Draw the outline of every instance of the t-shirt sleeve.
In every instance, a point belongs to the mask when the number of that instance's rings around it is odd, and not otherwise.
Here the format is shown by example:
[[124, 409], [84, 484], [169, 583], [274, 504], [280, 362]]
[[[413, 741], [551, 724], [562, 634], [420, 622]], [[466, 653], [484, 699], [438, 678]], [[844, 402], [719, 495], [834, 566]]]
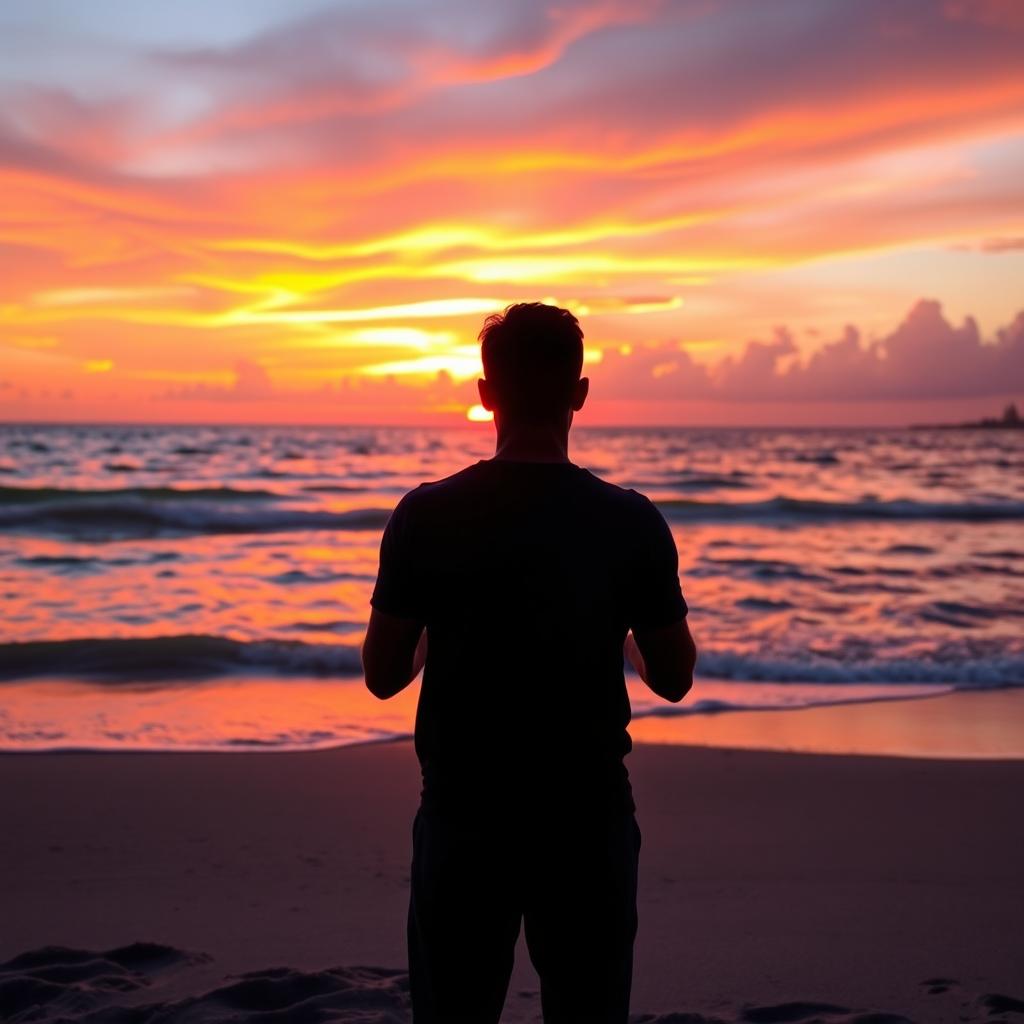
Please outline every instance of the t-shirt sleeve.
[[409, 495], [399, 502], [391, 515], [383, 533], [380, 549], [379, 570], [370, 602], [375, 609], [400, 617], [423, 620], [423, 611], [415, 546], [413, 540]]
[[678, 572], [678, 552], [670, 529], [662, 514], [649, 499], [643, 498], [643, 509], [631, 547], [634, 555], [630, 581], [629, 624], [631, 628], [657, 628], [681, 621], [688, 614], [688, 607], [681, 590]]

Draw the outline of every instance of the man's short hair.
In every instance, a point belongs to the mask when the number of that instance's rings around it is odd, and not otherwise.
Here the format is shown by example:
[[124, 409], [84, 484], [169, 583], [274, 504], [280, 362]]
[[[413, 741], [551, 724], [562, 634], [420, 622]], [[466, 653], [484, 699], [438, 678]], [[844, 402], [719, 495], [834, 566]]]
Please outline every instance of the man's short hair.
[[537, 302], [511, 304], [501, 313], [488, 316], [479, 335], [484, 374], [495, 390], [497, 401], [504, 413], [540, 419], [563, 412], [571, 408], [573, 387], [580, 378], [583, 364], [583, 333], [576, 317], [566, 309]]

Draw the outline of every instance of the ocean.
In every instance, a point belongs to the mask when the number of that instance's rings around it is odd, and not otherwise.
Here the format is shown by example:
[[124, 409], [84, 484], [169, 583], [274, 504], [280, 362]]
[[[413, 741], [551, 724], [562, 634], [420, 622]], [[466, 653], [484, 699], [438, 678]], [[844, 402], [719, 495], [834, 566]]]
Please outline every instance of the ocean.
[[[309, 749], [390, 739], [411, 734], [418, 683], [388, 703], [377, 702], [362, 687], [358, 649], [365, 626], [382, 528], [401, 494], [424, 480], [438, 479], [494, 451], [490, 424], [455, 429], [48, 425], [0, 425], [0, 591], [0, 750], [120, 749], [225, 750]], [[572, 460], [614, 483], [643, 491], [657, 503], [671, 526], [680, 554], [680, 574], [700, 655], [696, 687], [680, 706], [661, 703], [634, 676], [627, 677], [634, 716], [703, 714], [925, 696], [952, 690], [1024, 686], [1024, 432], [982, 430], [634, 428], [583, 428], [573, 431]]]

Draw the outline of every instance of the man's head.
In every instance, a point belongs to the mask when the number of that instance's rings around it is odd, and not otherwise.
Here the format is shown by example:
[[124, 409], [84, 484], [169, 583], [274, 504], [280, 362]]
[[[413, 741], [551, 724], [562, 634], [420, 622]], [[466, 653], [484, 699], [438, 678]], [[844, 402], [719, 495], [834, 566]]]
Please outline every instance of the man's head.
[[535, 302], [510, 305], [501, 313], [487, 317], [479, 336], [485, 379], [478, 382], [482, 405], [508, 420], [544, 422], [558, 421], [581, 408], [586, 398], [589, 382], [580, 376], [583, 363], [583, 333], [575, 316], [566, 309]]

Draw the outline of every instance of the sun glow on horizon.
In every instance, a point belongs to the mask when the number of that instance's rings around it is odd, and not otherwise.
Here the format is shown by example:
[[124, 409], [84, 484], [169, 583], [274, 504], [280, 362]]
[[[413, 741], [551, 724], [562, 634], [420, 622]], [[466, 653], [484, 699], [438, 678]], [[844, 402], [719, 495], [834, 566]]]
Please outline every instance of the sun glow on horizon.
[[488, 422], [493, 421], [494, 416], [492, 411], [488, 410], [482, 405], [478, 403], [469, 407], [466, 412], [466, 418], [471, 422]]

